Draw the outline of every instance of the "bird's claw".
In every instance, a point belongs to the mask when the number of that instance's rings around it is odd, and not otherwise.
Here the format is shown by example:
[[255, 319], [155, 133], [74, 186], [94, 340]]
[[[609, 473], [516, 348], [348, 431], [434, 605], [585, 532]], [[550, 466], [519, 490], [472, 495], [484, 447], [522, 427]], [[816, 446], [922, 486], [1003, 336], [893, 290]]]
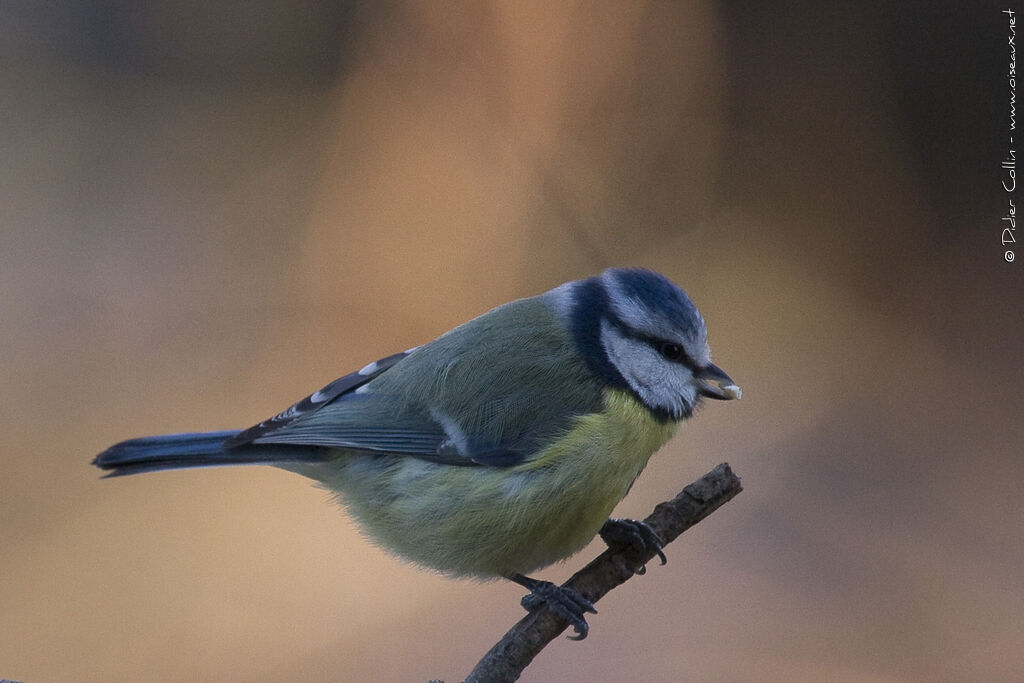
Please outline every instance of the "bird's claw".
[[[640, 558], [652, 553], [658, 556], [662, 565], [666, 564], [667, 559], [663, 551], [663, 542], [654, 530], [645, 522], [627, 519], [610, 518], [604, 524], [599, 533], [602, 539], [610, 548], [629, 547]], [[640, 576], [646, 572], [646, 566], [642, 564], [633, 571]]]
[[570, 588], [559, 586], [547, 581], [538, 580], [523, 576], [519, 576], [512, 579], [530, 589], [530, 593], [522, 598], [521, 604], [527, 611], [532, 612], [545, 605], [558, 616], [568, 622], [573, 628], [576, 634], [568, 638], [575, 640], [582, 640], [587, 637], [590, 628], [583, 615], [588, 612], [596, 615], [597, 611], [592, 602]]

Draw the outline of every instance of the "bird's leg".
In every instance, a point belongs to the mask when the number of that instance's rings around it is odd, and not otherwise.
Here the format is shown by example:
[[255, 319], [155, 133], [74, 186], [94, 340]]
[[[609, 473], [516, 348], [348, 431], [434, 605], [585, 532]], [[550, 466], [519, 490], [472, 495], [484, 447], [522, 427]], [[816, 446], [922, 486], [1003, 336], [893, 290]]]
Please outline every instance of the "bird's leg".
[[[624, 519], [610, 518], [603, 525], [599, 532], [602, 539], [611, 548], [630, 547], [638, 557], [643, 557], [650, 553], [656, 554], [660, 559], [662, 565], [666, 564], [667, 559], [663, 551], [663, 543], [655, 531], [643, 521]], [[640, 576], [647, 571], [645, 565], [641, 565], [633, 571]]]
[[570, 623], [576, 632], [576, 636], [569, 636], [575, 640], [581, 640], [587, 637], [589, 627], [584, 616], [585, 612], [597, 613], [593, 603], [580, 595], [574, 590], [545, 581], [531, 578], [521, 574], [513, 574], [507, 578], [532, 591], [521, 600], [522, 607], [531, 612], [546, 604], [557, 615]]

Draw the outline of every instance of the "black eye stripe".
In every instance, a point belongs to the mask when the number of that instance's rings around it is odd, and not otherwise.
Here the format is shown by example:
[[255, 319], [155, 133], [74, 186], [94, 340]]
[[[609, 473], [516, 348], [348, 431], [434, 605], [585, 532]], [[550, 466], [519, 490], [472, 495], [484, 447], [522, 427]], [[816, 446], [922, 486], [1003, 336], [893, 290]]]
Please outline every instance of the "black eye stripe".
[[679, 343], [651, 337], [643, 336], [637, 336], [637, 338], [647, 343], [663, 357], [667, 361], [680, 364], [693, 370], [695, 369], [696, 365], [689, 356], [683, 346]]
[[[678, 363], [695, 372], [697, 365], [690, 357], [683, 346], [678, 343], [644, 334], [631, 329], [620, 320], [614, 317], [610, 317], [606, 319], [613, 324], [616, 329], [625, 336], [640, 341], [649, 345], [664, 358], [670, 362]], [[663, 349], [670, 346], [678, 349], [678, 356], [669, 357]]]

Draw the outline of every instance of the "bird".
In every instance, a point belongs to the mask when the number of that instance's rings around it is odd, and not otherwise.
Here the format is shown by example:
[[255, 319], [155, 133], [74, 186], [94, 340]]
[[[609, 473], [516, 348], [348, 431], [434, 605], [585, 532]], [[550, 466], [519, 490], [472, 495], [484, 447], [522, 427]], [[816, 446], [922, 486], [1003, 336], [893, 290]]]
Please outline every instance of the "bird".
[[575, 640], [587, 637], [586, 613], [596, 613], [593, 603], [571, 589], [529, 575], [574, 554], [599, 534], [608, 545], [648, 549], [666, 562], [659, 537], [643, 522], [609, 517], [654, 454], [705, 399], [740, 399], [740, 387], [711, 360], [705, 320], [687, 294], [664, 275], [643, 268], [609, 268], [598, 275], [562, 284], [542, 294], [509, 302], [450, 330], [433, 341], [377, 360], [326, 385], [282, 412], [247, 429], [152, 436], [121, 441], [92, 461], [110, 477], [173, 469], [246, 464], [271, 465], [309, 478], [336, 496], [368, 538], [393, 555], [448, 576], [482, 579], [508, 578], [530, 591], [521, 602], [530, 612], [545, 604], [574, 628]]

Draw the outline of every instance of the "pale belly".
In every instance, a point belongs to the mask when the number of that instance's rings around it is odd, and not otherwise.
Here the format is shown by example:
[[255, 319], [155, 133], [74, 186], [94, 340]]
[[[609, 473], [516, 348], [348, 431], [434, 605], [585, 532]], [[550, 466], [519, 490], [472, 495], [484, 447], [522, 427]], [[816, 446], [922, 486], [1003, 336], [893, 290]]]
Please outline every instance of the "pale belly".
[[338, 460], [299, 471], [336, 493], [369, 538], [393, 554], [445, 574], [483, 578], [525, 574], [568, 557], [588, 545], [653, 454], [674, 433], [675, 423], [660, 423], [621, 399], [618, 404], [609, 401], [604, 413], [581, 417], [571, 433], [524, 465], [510, 468], [444, 465], [410, 457], [340, 453]]

